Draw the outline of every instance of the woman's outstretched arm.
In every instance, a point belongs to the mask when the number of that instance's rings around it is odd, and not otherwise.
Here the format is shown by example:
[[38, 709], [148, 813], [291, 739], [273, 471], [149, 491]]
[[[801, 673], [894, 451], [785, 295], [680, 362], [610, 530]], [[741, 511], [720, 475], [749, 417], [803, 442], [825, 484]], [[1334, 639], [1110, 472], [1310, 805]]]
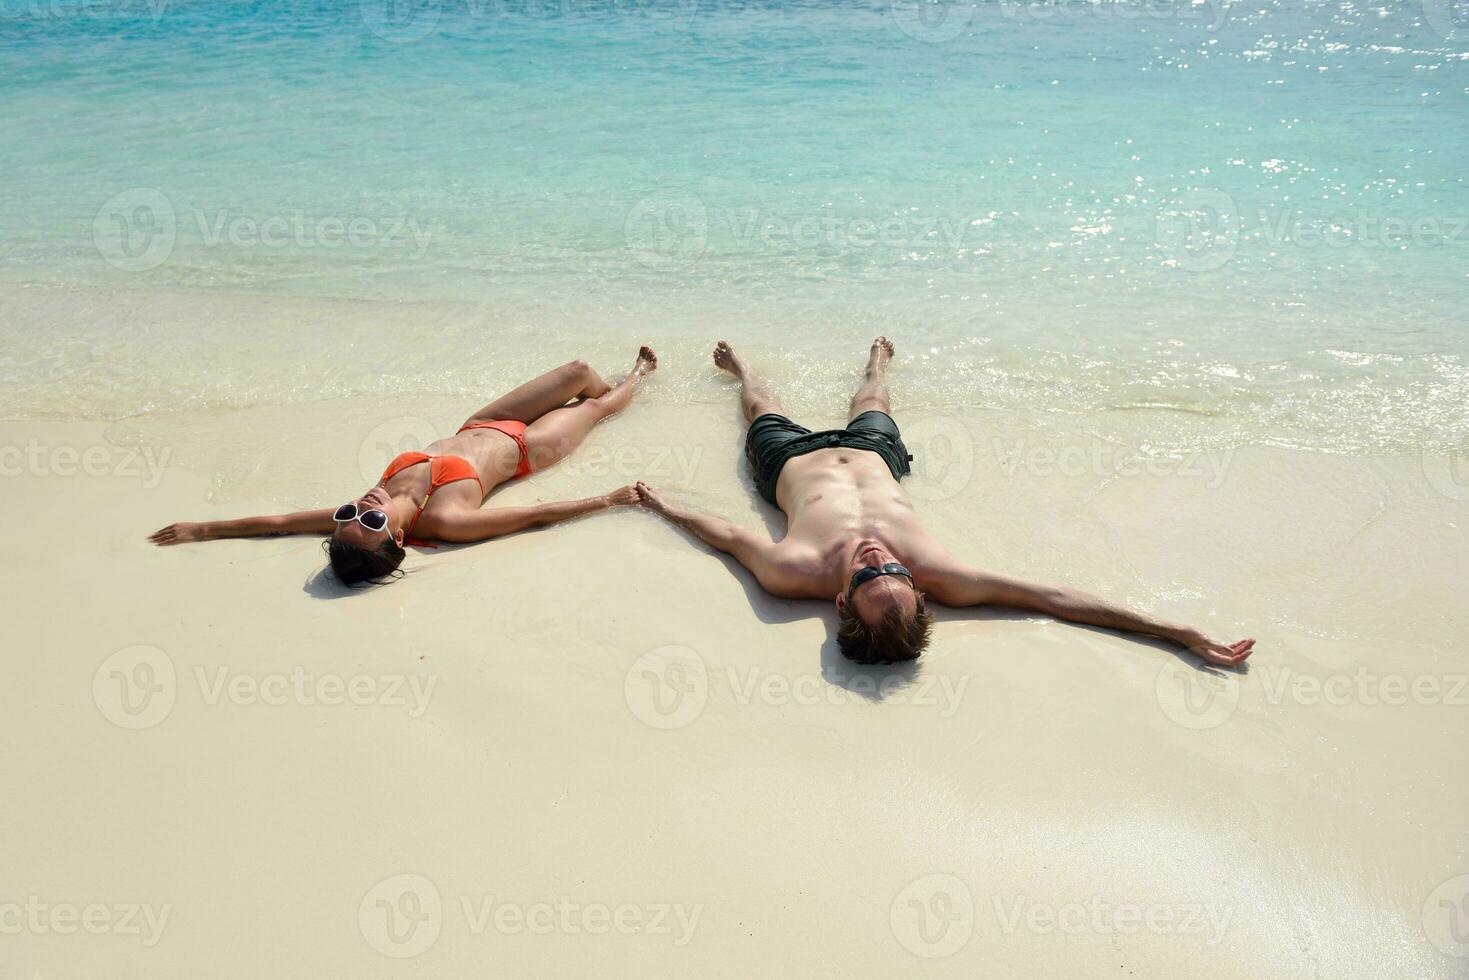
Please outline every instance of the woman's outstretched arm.
[[328, 534], [334, 530], [333, 508], [229, 520], [194, 523], [174, 523], [160, 529], [149, 536], [151, 542], [162, 547], [190, 542], [230, 538], [300, 534]]
[[632, 486], [626, 486], [605, 495], [578, 500], [553, 502], [521, 507], [494, 507], [485, 509], [457, 511], [442, 515], [434, 515], [431, 523], [426, 521], [419, 526], [431, 537], [448, 543], [466, 543], [482, 541], [532, 528], [546, 526], [618, 506], [631, 506], [637, 502], [636, 492]]

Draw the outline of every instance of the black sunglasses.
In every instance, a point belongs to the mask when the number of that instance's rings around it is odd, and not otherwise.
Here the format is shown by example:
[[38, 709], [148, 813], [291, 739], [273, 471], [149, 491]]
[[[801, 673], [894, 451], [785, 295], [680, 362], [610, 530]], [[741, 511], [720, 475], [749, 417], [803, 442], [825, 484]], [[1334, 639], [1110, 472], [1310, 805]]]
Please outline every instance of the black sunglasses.
[[348, 523], [356, 520], [369, 530], [375, 532], [384, 532], [387, 526], [388, 518], [386, 512], [380, 509], [369, 509], [359, 513], [356, 502], [350, 502], [340, 506], [333, 515], [334, 522], [340, 523]]
[[896, 562], [887, 562], [880, 567], [865, 566], [857, 570], [852, 576], [847, 594], [849, 598], [857, 587], [867, 582], [880, 577], [892, 575], [902, 576], [908, 579], [911, 585], [913, 577], [907, 568]]

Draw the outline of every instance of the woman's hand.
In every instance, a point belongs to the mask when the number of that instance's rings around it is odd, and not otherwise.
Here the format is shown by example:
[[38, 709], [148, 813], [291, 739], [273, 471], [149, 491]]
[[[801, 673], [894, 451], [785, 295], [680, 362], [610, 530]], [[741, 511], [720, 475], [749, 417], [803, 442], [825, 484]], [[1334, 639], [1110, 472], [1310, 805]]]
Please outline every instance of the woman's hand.
[[639, 501], [637, 489], [632, 485], [628, 485], [606, 494], [603, 498], [610, 507], [636, 505]]
[[198, 523], [186, 523], [182, 522], [171, 524], [149, 535], [149, 540], [157, 546], [169, 546], [184, 543], [202, 541], [206, 539], [206, 525]]

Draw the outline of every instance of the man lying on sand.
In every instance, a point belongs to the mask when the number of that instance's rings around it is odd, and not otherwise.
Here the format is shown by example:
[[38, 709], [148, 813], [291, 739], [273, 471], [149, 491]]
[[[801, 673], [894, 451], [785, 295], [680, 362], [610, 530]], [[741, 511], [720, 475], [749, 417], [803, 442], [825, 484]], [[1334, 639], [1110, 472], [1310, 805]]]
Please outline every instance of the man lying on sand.
[[871, 346], [865, 379], [852, 398], [847, 429], [815, 433], [782, 415], [780, 400], [725, 341], [717, 343], [713, 361], [742, 382], [742, 408], [750, 424], [745, 447], [761, 495], [788, 515], [788, 532], [775, 543], [722, 519], [704, 515], [668, 501], [642, 481], [636, 485], [642, 505], [690, 531], [710, 545], [733, 556], [773, 595], [792, 598], [834, 598], [840, 618], [839, 644], [846, 657], [860, 663], [883, 663], [916, 659], [929, 642], [932, 620], [926, 598], [954, 607], [993, 605], [1037, 611], [1063, 620], [1131, 632], [1176, 642], [1216, 665], [1235, 666], [1250, 656], [1253, 638], [1226, 645], [1193, 628], [1155, 618], [1070, 588], [1033, 584], [982, 570], [958, 560], [924, 530], [898, 481], [909, 472], [909, 456], [890, 413], [885, 371], [895, 349], [881, 336]]

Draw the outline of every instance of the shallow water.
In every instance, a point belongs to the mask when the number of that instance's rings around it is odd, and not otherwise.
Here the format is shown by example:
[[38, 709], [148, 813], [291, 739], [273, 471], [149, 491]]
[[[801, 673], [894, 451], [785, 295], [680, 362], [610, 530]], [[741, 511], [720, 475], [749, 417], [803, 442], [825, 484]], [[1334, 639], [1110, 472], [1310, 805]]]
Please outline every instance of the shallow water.
[[[1469, 428], [1465, 330], [1469, 245], [1469, 30], [1449, 3], [945, 4], [638, 2], [176, 3], [165, 0], [0, 0], [0, 167], [7, 176], [0, 240], [2, 412], [7, 415], [122, 415], [385, 393], [481, 394], [575, 351], [616, 351], [648, 339], [692, 359], [719, 333], [760, 349], [782, 385], [812, 397], [846, 379], [865, 339], [884, 331], [904, 345], [903, 396], [912, 403], [1076, 413], [1151, 408], [1139, 433], [1187, 443], [1191, 416], [1225, 439], [1355, 452], [1454, 445]], [[276, 322], [224, 298], [249, 292], [291, 299]], [[668, 373], [661, 397], [697, 400], [704, 389]], [[41, 299], [23, 283], [88, 288], [84, 298]]]

